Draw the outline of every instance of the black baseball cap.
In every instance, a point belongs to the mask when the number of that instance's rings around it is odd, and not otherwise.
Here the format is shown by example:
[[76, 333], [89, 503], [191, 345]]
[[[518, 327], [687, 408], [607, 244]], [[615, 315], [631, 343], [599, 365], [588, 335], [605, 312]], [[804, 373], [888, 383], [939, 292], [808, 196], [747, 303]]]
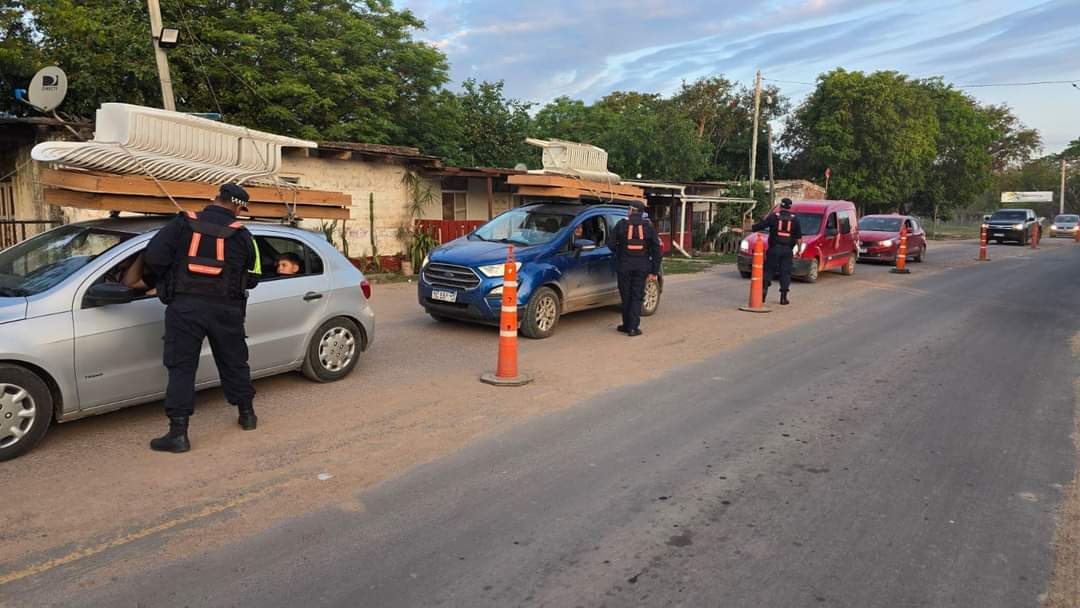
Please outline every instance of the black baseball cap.
[[783, 198], [781, 201], [781, 208], [786, 209], [790, 209], [792, 206], [792, 200], [789, 198]]
[[230, 202], [239, 207], [246, 209], [248, 206], [249, 196], [245, 189], [239, 185], [234, 183], [227, 183], [220, 186], [218, 195], [218, 199], [224, 202]]

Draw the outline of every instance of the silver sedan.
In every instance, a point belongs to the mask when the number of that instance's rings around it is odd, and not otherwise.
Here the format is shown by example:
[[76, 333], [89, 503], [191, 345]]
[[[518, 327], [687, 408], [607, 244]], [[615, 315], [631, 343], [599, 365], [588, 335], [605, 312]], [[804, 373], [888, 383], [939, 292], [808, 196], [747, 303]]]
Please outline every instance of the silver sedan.
[[[168, 218], [111, 218], [62, 226], [0, 252], [0, 462], [26, 453], [44, 436], [52, 421], [63, 422], [163, 398], [167, 376], [162, 361], [164, 304], [136, 284], [146, 244]], [[374, 315], [369, 305], [370, 287], [363, 274], [318, 234], [281, 225], [248, 223], [262, 257], [263, 279], [249, 295], [246, 327], [253, 378], [300, 370], [313, 381], [330, 382], [349, 374], [374, 337]], [[197, 379], [199, 390], [220, 384], [208, 345], [203, 346]], [[283, 255], [301, 263], [287, 265], [292, 274], [277, 274], [274, 261]]]

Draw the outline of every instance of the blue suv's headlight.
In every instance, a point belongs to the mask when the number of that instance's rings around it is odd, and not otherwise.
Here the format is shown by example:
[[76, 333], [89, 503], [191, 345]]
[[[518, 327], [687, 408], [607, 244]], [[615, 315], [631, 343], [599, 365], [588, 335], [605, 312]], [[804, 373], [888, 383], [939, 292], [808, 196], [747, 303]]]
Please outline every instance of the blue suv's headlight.
[[[505, 271], [505, 264], [503, 263], [487, 265], [477, 267], [477, 270], [486, 277], [490, 278], [503, 276]], [[518, 272], [523, 264], [520, 262], [515, 262], [515, 267]]]

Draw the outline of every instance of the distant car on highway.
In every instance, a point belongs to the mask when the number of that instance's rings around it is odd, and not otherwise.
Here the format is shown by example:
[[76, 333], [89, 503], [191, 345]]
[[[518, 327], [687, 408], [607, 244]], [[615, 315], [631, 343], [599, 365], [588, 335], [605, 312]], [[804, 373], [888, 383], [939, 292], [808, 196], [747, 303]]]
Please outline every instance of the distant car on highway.
[[1063, 214], [1055, 217], [1050, 227], [1049, 233], [1052, 238], [1061, 236], [1075, 238], [1077, 232], [1080, 225], [1080, 215], [1070, 214]]
[[[154, 233], [170, 218], [153, 218], [115, 218], [64, 225], [0, 252], [0, 460], [10, 459], [29, 451], [45, 434], [52, 421], [63, 422], [163, 398], [168, 374], [162, 364], [165, 307], [157, 298], [124, 285], [117, 278], [143, 252]], [[319, 234], [281, 225], [244, 223], [253, 235], [262, 259], [263, 279], [249, 295], [246, 324], [252, 377], [262, 377], [297, 370], [319, 383], [337, 380], [349, 374], [374, 337], [374, 315], [369, 305], [370, 285], [363, 275]], [[198, 365], [197, 389], [220, 384], [209, 347], [205, 344]], [[273, 261], [283, 253], [294, 253], [302, 262], [299, 273], [277, 276]]]
[[1024, 245], [1033, 237], [1034, 227], [1038, 221], [1035, 212], [1031, 209], [1001, 209], [994, 212], [984, 224], [987, 230], [987, 241], [993, 240], [1000, 244], [1009, 240]]
[[922, 262], [926, 256], [927, 244], [925, 231], [915, 217], [896, 214], [878, 214], [864, 216], [858, 220], [860, 241], [859, 250], [859, 261], [897, 262], [899, 248], [901, 227], [906, 224], [907, 228], [907, 257], [916, 262]]
[[[836, 269], [846, 275], [854, 274], [858, 254], [859, 231], [854, 204], [848, 201], [830, 200], [805, 200], [794, 202], [791, 210], [799, 222], [803, 237], [795, 252], [792, 276], [811, 283], [816, 281], [821, 271]], [[750, 278], [754, 243], [759, 239], [763, 241], [767, 250], [768, 234], [763, 232], [750, 235], [741, 241], [737, 261], [738, 270], [744, 278]]]
[[[552, 335], [562, 315], [569, 312], [619, 304], [613, 245], [613, 231], [617, 222], [627, 216], [628, 206], [612, 204], [590, 205], [573, 202], [541, 202], [508, 210], [472, 232], [435, 249], [424, 262], [418, 287], [418, 303], [436, 320], [460, 320], [496, 325], [500, 320], [503, 277], [508, 245], [513, 245], [518, 268], [517, 307], [521, 334], [538, 340]], [[656, 280], [646, 282], [642, 316], [654, 315], [659, 305], [664, 280], [661, 274]]]

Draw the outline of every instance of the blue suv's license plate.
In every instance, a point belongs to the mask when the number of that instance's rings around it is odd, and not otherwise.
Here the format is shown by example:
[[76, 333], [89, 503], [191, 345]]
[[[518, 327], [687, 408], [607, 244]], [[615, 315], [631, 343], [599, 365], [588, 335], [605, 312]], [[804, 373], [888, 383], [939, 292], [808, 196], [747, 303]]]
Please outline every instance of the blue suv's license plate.
[[458, 292], [446, 290], [436, 290], [431, 291], [431, 300], [442, 301], [452, 303], [456, 303], [457, 293]]

